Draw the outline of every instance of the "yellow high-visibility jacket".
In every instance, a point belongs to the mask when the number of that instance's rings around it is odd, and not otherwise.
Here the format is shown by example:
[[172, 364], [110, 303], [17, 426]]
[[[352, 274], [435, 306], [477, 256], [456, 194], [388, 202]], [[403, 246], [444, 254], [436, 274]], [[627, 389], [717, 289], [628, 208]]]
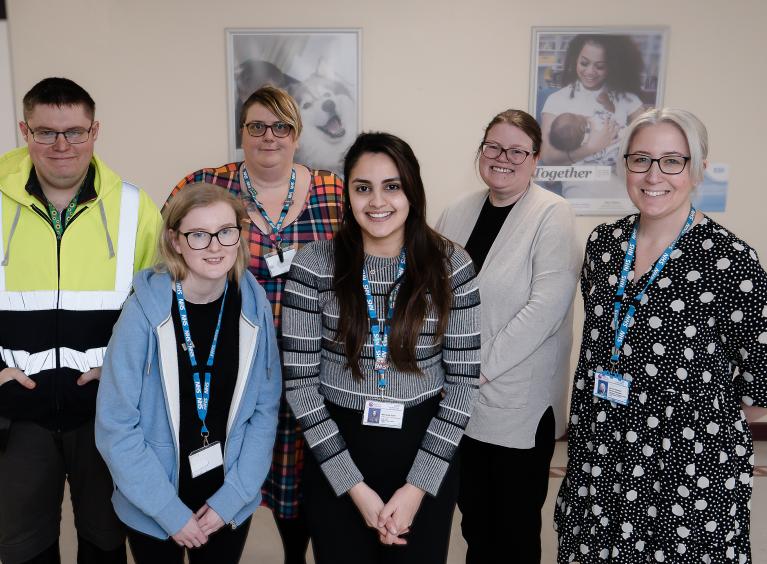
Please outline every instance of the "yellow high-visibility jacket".
[[0, 368], [18, 367], [38, 384], [30, 391], [13, 380], [0, 386], [0, 415], [15, 420], [33, 420], [51, 429], [68, 430], [94, 417], [97, 381], [78, 387], [76, 380], [89, 369], [101, 366], [105, 349], [122, 304], [129, 294], [134, 273], [153, 264], [161, 225], [160, 212], [145, 192], [125, 182], [98, 158], [93, 158], [95, 195], [79, 203], [60, 240], [56, 236], [45, 205], [25, 189], [33, 164], [26, 148], [12, 150], [0, 158]]

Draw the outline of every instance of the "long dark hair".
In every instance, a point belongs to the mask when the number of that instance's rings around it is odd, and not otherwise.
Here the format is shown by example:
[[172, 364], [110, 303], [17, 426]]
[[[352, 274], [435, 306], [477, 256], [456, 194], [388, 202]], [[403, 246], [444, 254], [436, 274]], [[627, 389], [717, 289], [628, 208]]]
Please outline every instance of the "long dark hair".
[[430, 228], [426, 221], [426, 198], [418, 162], [410, 146], [400, 138], [387, 133], [373, 132], [360, 134], [347, 152], [344, 163], [344, 192], [345, 210], [342, 224], [334, 239], [335, 253], [335, 272], [333, 285], [340, 309], [337, 340], [344, 343], [348, 365], [355, 378], [362, 378], [359, 362], [363, 346], [369, 332], [367, 307], [361, 281], [364, 258], [361, 229], [351, 210], [349, 192], [352, 170], [363, 154], [384, 154], [393, 160], [398, 170], [402, 187], [410, 206], [405, 225], [405, 243], [407, 266], [396, 301], [389, 339], [389, 355], [391, 364], [401, 371], [419, 372], [416, 362], [416, 343], [431, 302], [438, 320], [435, 339], [440, 339], [444, 334], [452, 301], [450, 280], [449, 257], [453, 251], [453, 244]]
[[584, 45], [590, 43], [604, 48], [607, 68], [607, 74], [605, 82], [608, 90], [618, 94], [634, 93], [641, 98], [641, 75], [644, 65], [641, 54], [635, 42], [630, 36], [624, 35], [590, 34], [581, 34], [575, 36], [569, 43], [566, 55], [562, 80], [563, 85], [574, 84], [577, 80], [577, 62]]

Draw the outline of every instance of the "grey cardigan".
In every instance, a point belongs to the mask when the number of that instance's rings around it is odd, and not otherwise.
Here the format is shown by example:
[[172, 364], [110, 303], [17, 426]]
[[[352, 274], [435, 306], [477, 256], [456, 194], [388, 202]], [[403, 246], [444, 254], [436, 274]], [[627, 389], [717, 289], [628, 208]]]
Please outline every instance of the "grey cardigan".
[[[480, 387], [480, 396], [466, 431], [466, 435], [481, 441], [512, 448], [528, 449], [534, 447], [537, 424], [549, 405], [554, 409], [557, 437], [564, 432], [570, 376], [570, 353], [572, 342], [572, 305], [579, 269], [581, 253], [577, 243], [572, 209], [564, 199], [531, 183], [529, 190], [513, 207], [491, 247], [478, 277], [482, 305], [481, 320], [481, 372], [489, 381]], [[465, 246], [489, 192], [484, 191], [471, 194], [445, 211], [438, 221], [437, 230], [453, 241]]]

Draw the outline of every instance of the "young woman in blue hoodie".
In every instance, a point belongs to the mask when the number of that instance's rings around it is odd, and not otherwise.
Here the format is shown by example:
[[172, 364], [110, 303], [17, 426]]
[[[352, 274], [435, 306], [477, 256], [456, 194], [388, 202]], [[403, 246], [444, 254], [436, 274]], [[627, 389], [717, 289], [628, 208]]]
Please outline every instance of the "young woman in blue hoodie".
[[281, 388], [280, 365], [269, 304], [264, 291], [247, 270], [248, 249], [239, 232], [248, 215], [239, 200], [214, 186], [200, 183], [181, 192], [165, 211], [164, 228], [159, 247], [161, 262], [157, 268], [139, 272], [134, 281], [134, 293], [126, 302], [107, 349], [97, 402], [96, 441], [115, 481], [113, 503], [118, 516], [128, 527], [128, 540], [136, 563], [182, 563], [186, 549], [191, 563], [239, 562], [252, 514], [260, 503], [262, 484], [270, 464]]

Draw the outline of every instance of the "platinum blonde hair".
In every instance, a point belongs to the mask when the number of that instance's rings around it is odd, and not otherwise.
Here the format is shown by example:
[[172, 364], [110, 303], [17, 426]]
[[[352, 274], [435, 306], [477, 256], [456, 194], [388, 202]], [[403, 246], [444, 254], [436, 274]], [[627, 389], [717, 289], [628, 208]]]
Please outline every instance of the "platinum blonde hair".
[[[705, 164], [708, 154], [708, 136], [706, 127], [695, 115], [688, 111], [676, 108], [658, 108], [645, 111], [630, 123], [623, 135], [619, 150], [620, 157], [630, 152], [630, 146], [634, 136], [641, 128], [660, 123], [670, 123], [677, 127], [685, 137], [688, 145], [690, 154], [689, 171], [692, 182], [695, 187], [703, 181]], [[618, 166], [618, 173], [625, 178], [625, 166]]]

